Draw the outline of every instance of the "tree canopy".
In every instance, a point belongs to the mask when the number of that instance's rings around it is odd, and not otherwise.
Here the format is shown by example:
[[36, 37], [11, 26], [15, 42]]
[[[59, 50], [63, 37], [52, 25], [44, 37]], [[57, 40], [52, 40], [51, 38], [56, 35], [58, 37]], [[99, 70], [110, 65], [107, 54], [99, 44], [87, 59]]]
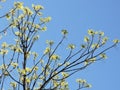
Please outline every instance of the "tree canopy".
[[[12, 43], [4, 42], [1, 43], [0, 54], [0, 83], [1, 87], [0, 89], [2, 90], [7, 86], [9, 90], [69, 90], [69, 82], [67, 82], [67, 79], [72, 75], [83, 70], [90, 65], [98, 61], [100, 61], [104, 59], [107, 59], [106, 51], [114, 47], [120, 42], [118, 39], [114, 39], [110, 46], [106, 46], [106, 44], [109, 40], [107, 39], [109, 38], [104, 35], [104, 32], [100, 31], [96, 31], [92, 29], [88, 29], [87, 33], [89, 34], [84, 37], [83, 42], [80, 46], [76, 46], [75, 44], [71, 43], [66, 46], [62, 46], [62, 42], [63, 44], [66, 39], [69, 32], [65, 29], [61, 30], [61, 39], [60, 41], [56, 41], [57, 43], [58, 44], [54, 44], [55, 41], [51, 40], [46, 40], [46, 44], [47, 44], [46, 48], [40, 53], [35, 52], [33, 48], [39, 39], [40, 34], [41, 34], [47, 30], [47, 28], [46, 24], [51, 21], [52, 18], [50, 16], [46, 17], [43, 16], [42, 11], [45, 8], [41, 5], [36, 5], [32, 4], [30, 8], [26, 6], [24, 6], [23, 2], [14, 2], [14, 6], [6, 13], [4, 15], [0, 16], [0, 20], [4, 18], [4, 20], [8, 21], [8, 25], [4, 27], [4, 28], [0, 30], [1, 39], [5, 37], [9, 37], [9, 34], [13, 33], [12, 34]], [[87, 80], [81, 79], [76, 79], [76, 81], [79, 85], [80, 86], [75, 89], [80, 90], [83, 88], [90, 88], [91, 86], [92, 85], [85, 81]], [[65, 55], [67, 56], [61, 57], [64, 55], [61, 53], [59, 53], [59, 48], [63, 48], [69, 52]], [[79, 47], [79, 49], [77, 48], [75, 47]]]

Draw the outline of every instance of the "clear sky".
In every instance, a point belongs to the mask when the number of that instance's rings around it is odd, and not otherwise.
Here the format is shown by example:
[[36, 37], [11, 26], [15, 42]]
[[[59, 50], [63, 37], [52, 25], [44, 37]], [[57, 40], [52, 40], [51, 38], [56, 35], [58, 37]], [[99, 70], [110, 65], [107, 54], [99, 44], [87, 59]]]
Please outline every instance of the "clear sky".
[[[8, 0], [6, 6], [3, 7], [5, 8], [9, 7], [12, 5], [13, 1], [22, 1], [27, 5], [31, 6], [32, 3], [36, 4], [40, 4], [44, 6], [45, 8], [44, 12], [43, 10], [44, 16], [50, 16], [52, 17], [52, 21], [48, 24], [47, 23], [48, 29], [49, 30], [40, 37], [44, 39], [42, 40], [48, 39], [52, 39], [56, 41], [60, 38], [60, 33], [61, 29], [67, 29], [69, 32], [68, 38], [68, 42], [72, 42], [77, 44], [82, 43], [83, 37], [87, 34], [87, 30], [89, 29], [100, 30], [105, 32], [105, 35], [107, 35], [111, 41], [115, 38], [116, 38], [120, 39], [120, 0]], [[120, 46], [118, 46], [108, 51], [108, 59], [100, 62], [98, 62], [92, 65], [85, 70], [82, 71], [76, 74], [69, 79], [70, 90], [76, 90], [73, 88], [77, 87], [77, 83], [75, 82], [75, 78], [81, 78], [85, 79], [90, 83], [92, 84], [92, 88], [88, 89], [89, 90], [120, 90]], [[0, 10], [0, 14], [1, 16], [1, 12]]]

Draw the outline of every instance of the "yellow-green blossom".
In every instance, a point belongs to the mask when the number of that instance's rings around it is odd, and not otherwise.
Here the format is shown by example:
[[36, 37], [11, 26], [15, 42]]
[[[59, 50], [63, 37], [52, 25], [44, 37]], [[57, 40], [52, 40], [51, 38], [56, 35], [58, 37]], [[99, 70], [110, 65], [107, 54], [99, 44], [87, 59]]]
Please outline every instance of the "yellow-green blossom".
[[57, 60], [61, 58], [57, 55], [55, 54], [53, 54], [50, 59], [53, 60]]
[[46, 43], [51, 46], [52, 45], [54, 44], [54, 41], [50, 40], [46, 40]]
[[84, 79], [77, 79], [76, 81], [79, 83], [83, 83], [84, 84], [88, 82]]
[[23, 3], [21, 2], [14, 2], [14, 6], [19, 9], [22, 9], [23, 7]]
[[94, 35], [96, 33], [91, 29], [89, 29], [88, 32], [89, 35]]
[[108, 58], [107, 57], [105, 53], [103, 53], [99, 55], [101, 56], [100, 57], [104, 59]]
[[47, 17], [45, 18], [40, 18], [40, 21], [44, 23], [49, 22], [51, 21], [51, 17]]
[[43, 15], [42, 12], [38, 12], [37, 14], [38, 16], [42, 16]]
[[39, 39], [39, 35], [37, 35], [33, 37], [34, 42], [35, 41]]
[[69, 43], [68, 48], [73, 49], [75, 48], [75, 45], [74, 44], [70, 44]]
[[47, 27], [45, 26], [41, 28], [41, 31], [46, 31], [47, 29]]
[[104, 37], [102, 40], [102, 44], [104, 44], [108, 41], [108, 37]]
[[68, 77], [70, 75], [68, 73], [64, 72], [61, 73], [64, 78]]
[[44, 62], [44, 60], [41, 59], [40, 62], [42, 65]]
[[23, 9], [24, 14], [27, 15], [32, 15], [33, 14], [32, 10], [29, 9], [31, 8], [25, 7]]
[[81, 79], [76, 79], [77, 84], [78, 83], [82, 83], [84, 81]]
[[16, 47], [16, 52], [23, 53], [23, 51], [20, 47]]
[[6, 14], [7, 21], [8, 20], [12, 17], [8, 14]]
[[61, 31], [63, 35], [67, 35], [68, 33], [68, 31], [64, 29]]
[[67, 62], [63, 65], [67, 66], [70, 65], [70, 62]]
[[116, 44], [120, 42], [120, 40], [116, 39], [112, 41]]
[[1, 46], [3, 47], [1, 48], [7, 48], [8, 46], [9, 45], [5, 42], [3, 42]]
[[11, 65], [12, 66], [15, 68], [18, 66], [18, 63], [12, 62]]
[[90, 60], [91, 62], [95, 62], [96, 60], [96, 58], [91, 58]]
[[38, 79], [42, 80], [46, 77], [42, 76], [39, 76], [41, 77]]
[[4, 55], [8, 53], [8, 50], [6, 49], [1, 49], [0, 52], [1, 55]]
[[59, 82], [58, 82], [54, 80], [53, 79], [53, 83], [54, 87], [57, 87], [59, 84]]
[[89, 60], [85, 60], [84, 63], [85, 66], [89, 64], [90, 61]]
[[34, 80], [38, 78], [38, 76], [39, 75], [35, 74], [32, 76], [32, 80], [33, 78]]
[[17, 27], [18, 23], [18, 20], [17, 19], [11, 22], [11, 27], [13, 28]]
[[17, 32], [16, 30], [15, 35], [21, 37], [22, 35], [22, 33], [18, 31]]
[[35, 24], [35, 28], [38, 29], [40, 28], [40, 25], [39, 24]]
[[85, 42], [89, 42], [89, 37], [85, 36], [84, 39]]
[[99, 34], [100, 36], [104, 36], [104, 32], [100, 31]]
[[44, 52], [44, 54], [48, 54], [50, 52], [50, 48], [48, 47], [47, 47]]
[[17, 84], [16, 82], [10, 82], [10, 85], [15, 88], [16, 88]]
[[34, 61], [38, 56], [38, 54], [36, 52], [32, 52], [32, 53], [34, 57]]
[[10, 75], [9, 74], [9, 72], [5, 71], [4, 74], [6, 76]]
[[31, 79], [30, 81], [30, 78], [27, 77], [26, 80], [27, 83], [30, 83]]
[[44, 9], [44, 7], [40, 5], [36, 5], [32, 4], [33, 9], [36, 11], [41, 10], [39, 9]]
[[25, 69], [21, 69], [23, 70], [20, 70], [20, 73], [23, 75], [27, 74], [26, 73]]
[[99, 48], [99, 44], [95, 43], [94, 44], [93, 43], [91, 47], [94, 48]]
[[86, 45], [82, 44], [81, 47], [82, 48], [86, 48]]
[[63, 81], [62, 83], [61, 81], [61, 85], [63, 88], [63, 86], [67, 87], [68, 86], [68, 82]]
[[25, 69], [26, 72], [31, 72], [31, 69], [27, 67]]
[[36, 71], [40, 68], [36, 66], [34, 68], [35, 72]]
[[8, 65], [3, 64], [0, 66], [0, 70], [8, 68]]
[[24, 14], [20, 14], [18, 17], [19, 21], [20, 20], [26, 16]]
[[90, 84], [85, 84], [85, 87], [90, 88], [93, 86]]

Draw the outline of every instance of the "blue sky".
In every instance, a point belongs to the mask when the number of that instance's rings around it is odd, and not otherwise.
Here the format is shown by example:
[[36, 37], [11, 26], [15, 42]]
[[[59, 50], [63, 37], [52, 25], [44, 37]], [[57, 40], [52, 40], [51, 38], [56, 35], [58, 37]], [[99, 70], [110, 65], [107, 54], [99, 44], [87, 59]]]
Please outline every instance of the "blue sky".
[[[49, 30], [41, 35], [41, 38], [43, 38], [43, 40], [50, 39], [57, 41], [61, 36], [59, 35], [61, 30], [63, 29], [67, 29], [69, 32], [68, 38], [67, 42], [72, 42], [78, 45], [80, 44], [78, 43], [82, 43], [83, 37], [87, 34], [87, 30], [89, 29], [100, 30], [105, 32], [105, 35], [107, 35], [111, 41], [115, 38], [116, 38], [120, 39], [120, 13], [120, 0], [12, 0], [8, 0], [6, 4], [4, 4], [8, 6], [3, 6], [3, 8], [11, 7], [13, 1], [21, 1], [25, 2], [25, 5], [31, 6], [32, 3], [36, 4], [40, 4], [44, 6], [45, 8], [44, 12], [43, 10], [44, 16], [50, 16], [52, 17], [52, 21], [51, 22], [47, 24]], [[81, 78], [85, 79], [90, 83], [91, 83], [93, 87], [90, 89], [87, 90], [119, 90], [120, 88], [119, 82], [120, 80], [120, 69], [119, 71], [120, 65], [120, 47], [118, 46], [108, 51], [108, 59], [101, 62], [98, 62], [92, 65], [85, 70], [78, 73], [73, 76], [69, 79], [70, 83], [69, 82], [71, 90], [76, 90], [73, 88], [77, 87], [77, 84], [74, 79], [77, 78]], [[0, 10], [0, 14], [1, 16], [1, 12]], [[9, 9], [4, 9], [7, 10]]]

